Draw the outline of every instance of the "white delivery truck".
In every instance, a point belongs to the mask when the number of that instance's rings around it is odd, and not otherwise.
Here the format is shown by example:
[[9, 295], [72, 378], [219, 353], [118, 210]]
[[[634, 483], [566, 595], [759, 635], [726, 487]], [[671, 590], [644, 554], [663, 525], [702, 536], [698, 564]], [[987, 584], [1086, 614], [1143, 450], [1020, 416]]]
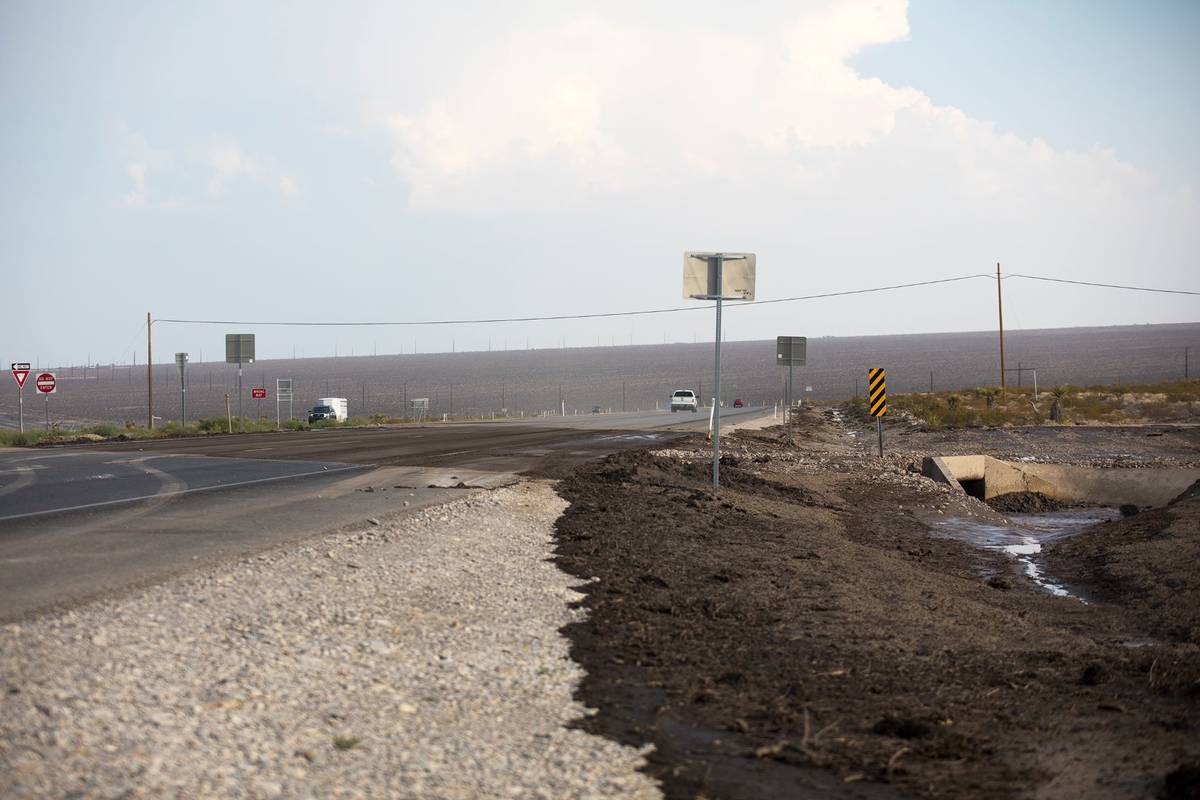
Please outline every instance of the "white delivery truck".
[[331, 397], [317, 398], [316, 403], [309, 413], [309, 423], [325, 420], [335, 420], [341, 422], [348, 419], [348, 406], [346, 398]]

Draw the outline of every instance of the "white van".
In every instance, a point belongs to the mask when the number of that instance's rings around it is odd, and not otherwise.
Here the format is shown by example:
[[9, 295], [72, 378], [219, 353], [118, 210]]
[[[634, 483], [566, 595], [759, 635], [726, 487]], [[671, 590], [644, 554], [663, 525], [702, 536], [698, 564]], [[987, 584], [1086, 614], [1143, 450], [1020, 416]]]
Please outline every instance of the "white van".
[[670, 402], [670, 409], [672, 412], [681, 411], [690, 411], [694, 413], [698, 411], [698, 402], [696, 394], [693, 390], [681, 389], [673, 392]]

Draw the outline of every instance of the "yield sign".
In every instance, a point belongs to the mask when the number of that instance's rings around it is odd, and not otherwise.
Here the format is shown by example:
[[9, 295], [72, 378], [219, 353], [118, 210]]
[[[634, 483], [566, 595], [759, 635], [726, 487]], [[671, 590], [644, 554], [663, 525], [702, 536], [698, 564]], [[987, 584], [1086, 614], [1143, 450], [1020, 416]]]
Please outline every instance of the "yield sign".
[[15, 362], [11, 364], [11, 370], [14, 378], [18, 384], [19, 388], [22, 388], [27, 378], [30, 371], [30, 364], [26, 362]]

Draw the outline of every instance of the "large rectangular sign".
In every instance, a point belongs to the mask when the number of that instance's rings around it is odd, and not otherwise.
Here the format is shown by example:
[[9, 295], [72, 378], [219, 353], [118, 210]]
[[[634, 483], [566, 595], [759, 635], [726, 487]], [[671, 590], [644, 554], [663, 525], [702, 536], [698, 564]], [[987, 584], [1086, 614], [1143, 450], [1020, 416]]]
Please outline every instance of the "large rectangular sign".
[[[683, 297], [690, 299], [721, 299], [750, 301], [754, 299], [756, 272], [756, 256], [752, 253], [720, 253], [684, 252]], [[722, 257], [721, 286], [717, 285], [716, 263], [718, 254]]]
[[806, 366], [806, 347], [807, 341], [806, 337], [777, 336], [777, 366]]
[[250, 364], [255, 360], [255, 334], [226, 334], [225, 340], [226, 348], [226, 363]]

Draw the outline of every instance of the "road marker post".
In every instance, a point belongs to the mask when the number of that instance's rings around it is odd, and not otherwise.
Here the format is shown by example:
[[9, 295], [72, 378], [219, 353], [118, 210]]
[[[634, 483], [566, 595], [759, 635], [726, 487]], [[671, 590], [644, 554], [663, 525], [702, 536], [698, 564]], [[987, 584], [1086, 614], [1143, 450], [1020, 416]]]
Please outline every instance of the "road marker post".
[[876, 419], [879, 447], [879, 456], [883, 458], [883, 439], [882, 418], [887, 412], [886, 381], [886, 371], [881, 368], [869, 368], [868, 373], [869, 387], [868, 391], [870, 415]]
[[12, 362], [11, 369], [14, 379], [18, 385], [19, 403], [19, 432], [23, 433], [24, 429], [23, 422], [23, 388], [30, 371], [30, 364], [27, 362]]

